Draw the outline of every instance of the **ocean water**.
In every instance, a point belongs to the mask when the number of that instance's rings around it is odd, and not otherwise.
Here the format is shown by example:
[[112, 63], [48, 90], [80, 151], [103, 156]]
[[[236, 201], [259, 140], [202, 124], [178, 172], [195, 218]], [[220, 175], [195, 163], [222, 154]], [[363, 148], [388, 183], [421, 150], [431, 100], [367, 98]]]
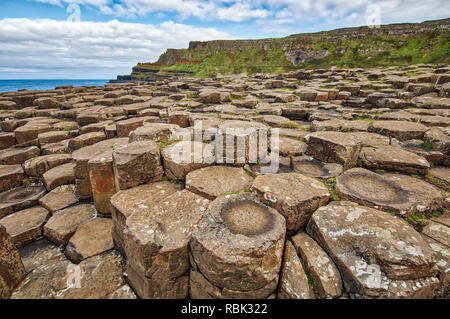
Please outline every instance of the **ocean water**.
[[21, 89], [34, 90], [46, 90], [53, 89], [56, 87], [66, 85], [71, 85], [75, 87], [80, 86], [102, 86], [110, 81], [108, 80], [91, 80], [93, 79], [85, 80], [56, 79], [50, 80], [0, 80], [0, 93], [2, 92], [17, 91]]

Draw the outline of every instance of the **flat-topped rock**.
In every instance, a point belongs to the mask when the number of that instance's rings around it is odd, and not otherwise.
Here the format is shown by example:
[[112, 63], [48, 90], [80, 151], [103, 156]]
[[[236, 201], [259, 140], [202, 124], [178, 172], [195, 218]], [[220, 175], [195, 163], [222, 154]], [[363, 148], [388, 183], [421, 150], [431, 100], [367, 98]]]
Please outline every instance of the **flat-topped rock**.
[[193, 262], [204, 277], [213, 285], [221, 289], [225, 288], [232, 291], [247, 292], [263, 289], [267, 285], [276, 289], [272, 283], [277, 282], [281, 265], [285, 234], [285, 219], [273, 209], [262, 204], [253, 194], [228, 195], [218, 198], [210, 204], [206, 215], [193, 234], [190, 244]]
[[42, 175], [43, 180], [47, 190], [51, 191], [57, 187], [62, 185], [71, 184], [75, 183], [75, 175], [74, 171], [75, 163], [67, 163], [60, 166], [57, 166], [49, 170]]
[[152, 140], [157, 143], [162, 143], [167, 142], [170, 140], [173, 133], [180, 128], [178, 125], [171, 124], [155, 123], [150, 123], [138, 128], [130, 133], [129, 140], [130, 138], [130, 143], [133, 142], [139, 141]]
[[57, 166], [71, 162], [72, 158], [71, 154], [53, 154], [51, 155], [46, 155], [40, 156], [27, 160], [23, 165], [26, 174], [30, 176], [39, 177], [49, 170]]
[[450, 183], [450, 168], [440, 166], [442, 167], [436, 167], [429, 169], [429, 174], [431, 175], [447, 182]]
[[390, 137], [374, 133], [366, 132], [352, 132], [352, 136], [359, 142], [360, 142], [362, 146], [372, 146], [385, 145], [389, 145], [390, 143]]
[[357, 139], [350, 133], [332, 132], [317, 132], [306, 135], [305, 139], [308, 146], [306, 154], [312, 156], [318, 160], [329, 163], [337, 163], [343, 165], [345, 170], [346, 169], [356, 166], [361, 145]]
[[126, 221], [126, 227], [124, 234], [125, 251], [128, 258], [127, 263], [127, 273], [132, 286], [141, 298], [185, 298], [188, 294], [188, 273], [189, 267], [188, 244], [192, 233], [204, 216], [210, 201], [188, 191], [183, 190], [166, 197], [162, 202], [151, 207], [139, 206], [134, 213]]
[[0, 218], [20, 210], [36, 205], [38, 200], [45, 195], [46, 191], [44, 185], [40, 184], [33, 185], [25, 186], [14, 188], [0, 194]]
[[181, 141], [164, 148], [161, 153], [165, 175], [170, 179], [179, 180], [183, 180], [189, 172], [211, 165], [215, 162], [215, 158], [214, 147], [211, 145], [195, 141]]
[[297, 156], [301, 155], [305, 153], [307, 149], [307, 144], [301, 141], [289, 138], [280, 137], [279, 142], [279, 153], [284, 156]]
[[95, 207], [91, 204], [82, 204], [74, 206], [55, 212], [53, 215], [44, 226], [44, 236], [49, 240], [60, 246], [65, 246], [76, 231], [79, 225], [95, 216], [96, 212]]
[[114, 245], [112, 237], [112, 233], [113, 223], [112, 219], [102, 218], [96, 218], [85, 222], [78, 227], [75, 233], [69, 241], [66, 247], [65, 254], [73, 263], [78, 263], [90, 257], [98, 255], [106, 251], [113, 249]]
[[280, 275], [280, 284], [278, 290], [277, 297], [280, 299], [314, 299], [314, 291], [309, 285], [307, 276], [300, 260], [294, 247], [290, 241], [287, 241], [284, 253], [283, 263]]
[[388, 145], [383, 146], [369, 147], [364, 147], [361, 149], [360, 158], [362, 160], [363, 166], [372, 169], [377, 169], [401, 172], [411, 174], [425, 175], [429, 169], [430, 165], [425, 158], [416, 154], [405, 150], [401, 148]]
[[243, 169], [224, 166], [210, 166], [193, 171], [187, 174], [186, 179], [186, 189], [191, 191], [211, 200], [219, 196], [230, 193], [239, 192], [250, 188], [253, 180]]
[[27, 245], [20, 248], [19, 253], [24, 265], [26, 272], [29, 273], [38, 267], [60, 261], [66, 260], [66, 258], [58, 246], [55, 245], [44, 238], [41, 238]]
[[25, 177], [24, 171], [21, 165], [0, 165], [0, 193], [22, 185], [23, 181]]
[[395, 298], [434, 298], [439, 282], [435, 276], [436, 272], [434, 267], [435, 262], [433, 254], [427, 243], [423, 239], [414, 229], [399, 218], [390, 214], [348, 202], [332, 202], [327, 206], [319, 208], [313, 215], [307, 227], [308, 233], [321, 244], [332, 258], [341, 272], [345, 287], [351, 296]]
[[406, 121], [374, 121], [373, 124], [373, 132], [383, 135], [395, 138], [402, 141], [413, 139], [422, 139], [425, 133], [429, 128], [423, 124]]
[[33, 241], [42, 236], [43, 232], [43, 227], [50, 215], [49, 211], [44, 208], [39, 206], [35, 206], [9, 215], [1, 219], [0, 220], [0, 224], [4, 226], [11, 237], [16, 247], [19, 248]]
[[326, 179], [338, 176], [344, 171], [342, 165], [335, 163], [325, 163], [317, 160], [310, 156], [304, 156], [294, 157], [292, 162], [293, 170], [298, 173], [318, 178]]
[[441, 223], [436, 222], [434, 221], [430, 221], [428, 225], [423, 228], [422, 233], [440, 243], [448, 248], [450, 247], [450, 227]]
[[69, 140], [68, 147], [69, 151], [74, 151], [87, 146], [93, 145], [97, 143], [106, 139], [106, 134], [102, 131], [100, 132], [96, 132], [86, 133], [78, 136]]
[[79, 201], [75, 185], [71, 184], [72, 185], [64, 185], [57, 187], [41, 198], [39, 200], [39, 204], [48, 210], [52, 213], [63, 209], [75, 204]]
[[404, 175], [396, 174], [377, 174], [365, 169], [358, 168], [354, 168], [337, 177], [335, 190], [337, 195], [343, 198], [368, 206], [388, 211], [392, 210], [406, 216], [417, 214], [421, 214], [438, 210], [443, 204], [442, 194], [438, 188], [419, 179]]
[[296, 173], [282, 173], [280, 174], [268, 174], [258, 176], [254, 181], [251, 187], [251, 192], [257, 195], [258, 199], [265, 204], [275, 209], [285, 217], [287, 230], [291, 231], [295, 231], [306, 225], [312, 213], [319, 207], [328, 204], [330, 193], [324, 184], [313, 178]]
[[131, 188], [139, 185], [162, 180], [163, 170], [161, 163], [160, 152], [158, 145], [152, 141], [138, 141], [117, 148], [113, 151], [112, 155], [116, 189], [121, 190]]
[[40, 151], [38, 147], [34, 146], [28, 146], [30, 147], [18, 148], [11, 148], [3, 150], [0, 150], [0, 165], [9, 165], [22, 164], [29, 159], [36, 157], [40, 155]]
[[20, 127], [14, 130], [15, 136], [16, 139], [18, 144], [20, 144], [28, 142], [37, 139], [39, 134], [46, 132], [52, 131], [52, 127], [48, 124], [42, 123], [30, 123], [32, 124], [27, 124]]
[[138, 128], [139, 127], [143, 126], [143, 119], [139, 118], [133, 118], [129, 119], [117, 122], [116, 125], [117, 133], [119, 137], [129, 137], [130, 132], [131, 132]]

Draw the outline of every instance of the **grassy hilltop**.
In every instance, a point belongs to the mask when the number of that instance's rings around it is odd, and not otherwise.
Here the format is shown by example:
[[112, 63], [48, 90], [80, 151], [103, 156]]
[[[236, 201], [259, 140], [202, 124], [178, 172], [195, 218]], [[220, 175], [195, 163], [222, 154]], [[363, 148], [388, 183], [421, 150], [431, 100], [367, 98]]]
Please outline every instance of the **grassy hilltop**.
[[[132, 78], [145, 78], [150, 74], [167, 75], [180, 73], [198, 77], [209, 77], [214, 76], [218, 73], [224, 74], [240, 73], [244, 72], [248, 74], [259, 73], [280, 73], [297, 69], [326, 68], [333, 67], [366, 68], [386, 66], [401, 66], [424, 63], [450, 63], [450, 19], [429, 21], [418, 24], [394, 24], [371, 29], [367, 27], [350, 28], [314, 33], [292, 35], [284, 38], [255, 40], [221, 40], [200, 42], [196, 41], [191, 42], [188, 49], [168, 49], [159, 59], [156, 66], [143, 65], [133, 67]], [[180, 63], [179, 60], [198, 61], [198, 64]]]

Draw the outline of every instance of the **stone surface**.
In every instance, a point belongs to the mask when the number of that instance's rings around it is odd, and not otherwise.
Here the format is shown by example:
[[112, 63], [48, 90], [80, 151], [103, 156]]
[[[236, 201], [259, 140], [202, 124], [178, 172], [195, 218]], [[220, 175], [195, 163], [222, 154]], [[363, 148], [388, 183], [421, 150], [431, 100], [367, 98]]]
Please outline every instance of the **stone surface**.
[[280, 174], [268, 174], [258, 176], [254, 181], [251, 187], [251, 192], [257, 195], [258, 199], [265, 204], [273, 208], [283, 215], [286, 219], [287, 230], [292, 231], [296, 231], [306, 225], [313, 212], [319, 207], [328, 204], [330, 193], [325, 185], [313, 178], [296, 173], [282, 173]]
[[188, 294], [188, 274], [189, 266], [188, 245], [192, 233], [205, 214], [209, 201], [188, 191], [183, 190], [166, 197], [163, 202], [155, 205], [149, 209], [139, 206], [134, 214], [127, 218], [124, 234], [125, 251], [128, 258], [127, 263], [127, 272], [131, 285], [141, 298], [185, 298]]
[[329, 163], [337, 163], [343, 165], [345, 170], [356, 166], [361, 145], [357, 139], [350, 133], [332, 132], [316, 132], [310, 134], [305, 137], [308, 146], [306, 154], [312, 156], [318, 160]]
[[334, 163], [324, 163], [315, 159], [310, 156], [300, 156], [293, 158], [292, 166], [295, 172], [306, 175], [318, 178], [326, 179], [338, 176], [344, 171], [342, 165]]
[[294, 247], [290, 241], [287, 241], [286, 244], [280, 278], [280, 284], [278, 290], [277, 297], [280, 299], [314, 299], [314, 292], [308, 283], [308, 279], [301, 262]]
[[123, 190], [151, 182], [162, 181], [163, 169], [161, 165], [160, 151], [158, 145], [152, 141], [142, 141], [140, 142], [134, 142], [115, 149], [112, 154], [116, 189], [119, 190]]
[[112, 235], [113, 222], [111, 219], [103, 218], [96, 218], [81, 224], [77, 229], [77, 230], [68, 243], [64, 254], [74, 263], [80, 263], [81, 261], [109, 250], [113, 249], [114, 245]]
[[397, 139], [403, 141], [413, 139], [422, 139], [425, 133], [428, 129], [428, 127], [422, 124], [405, 121], [375, 121], [373, 124], [373, 131], [382, 135], [389, 136]]
[[210, 204], [206, 215], [193, 234], [190, 244], [192, 256], [192, 261], [207, 281], [217, 287], [235, 291], [245, 292], [258, 290], [274, 282], [278, 282], [279, 273], [281, 265], [285, 236], [285, 222], [283, 217], [274, 210], [264, 205], [253, 194], [240, 194], [220, 197]]
[[0, 295], [0, 299], [5, 299], [9, 297], [14, 289], [26, 275], [25, 269], [18, 252], [14, 245], [13, 241], [7, 232], [4, 226], [0, 225]]
[[43, 180], [47, 190], [51, 191], [59, 186], [69, 184], [74, 184], [75, 180], [74, 170], [75, 164], [71, 163], [67, 163], [60, 166], [55, 167], [49, 170], [42, 175]]
[[25, 175], [21, 165], [0, 165], [0, 193], [22, 185], [24, 178], [25, 180]]
[[307, 144], [303, 142], [294, 139], [286, 138], [281, 137], [279, 141], [279, 153], [283, 156], [297, 156], [301, 155], [305, 153], [307, 148]]
[[55, 245], [44, 238], [41, 238], [19, 249], [19, 253], [25, 267], [26, 272], [29, 273], [38, 267], [60, 261], [66, 260], [66, 258], [59, 248]]
[[95, 207], [91, 204], [82, 204], [74, 206], [55, 212], [53, 215], [44, 226], [44, 235], [46, 238], [59, 246], [65, 246], [76, 231], [79, 225], [94, 217], [96, 213]]
[[336, 298], [340, 297], [343, 291], [343, 286], [340, 274], [337, 268], [332, 260], [314, 239], [304, 232], [300, 232], [292, 237], [291, 240], [295, 248], [298, 255], [300, 256], [304, 266], [308, 271], [317, 286], [317, 291], [320, 298]]
[[45, 187], [41, 184], [34, 184], [36, 185], [25, 186], [14, 188], [6, 192], [0, 193], [0, 218], [1, 218], [14, 212], [33, 206], [37, 203], [39, 199], [45, 195], [46, 191]]
[[49, 170], [63, 164], [70, 163], [73, 157], [69, 154], [53, 154], [51, 155], [46, 155], [35, 157], [26, 161], [23, 165], [25, 171], [27, 175], [35, 177], [39, 177]]
[[17, 248], [19, 248], [33, 241], [42, 236], [43, 232], [43, 227], [50, 215], [49, 211], [39, 206], [29, 208], [12, 214], [0, 219], [0, 224], [4, 226], [11, 237], [13, 242]]
[[186, 189], [191, 191], [211, 200], [219, 196], [230, 193], [239, 192], [250, 188], [253, 179], [248, 175], [247, 175], [243, 169], [223, 166], [212, 166], [199, 169], [189, 173], [186, 177]]
[[75, 185], [71, 184], [72, 185], [63, 185], [56, 188], [41, 198], [39, 200], [39, 204], [48, 210], [52, 213], [57, 212], [55, 211], [61, 210], [75, 204], [79, 202], [78, 198]]
[[23, 164], [27, 160], [39, 156], [40, 152], [39, 148], [35, 146], [30, 146], [22, 148], [11, 148], [3, 150], [0, 150], [0, 165], [8, 165]]
[[152, 140], [157, 143], [166, 142], [170, 140], [172, 135], [176, 130], [180, 128], [178, 125], [171, 124], [155, 123], [151, 123], [138, 128], [130, 133], [130, 143], [138, 141]]
[[101, 153], [89, 160], [88, 165], [90, 182], [95, 206], [98, 212], [102, 214], [109, 215], [110, 213], [110, 198], [116, 192], [115, 179], [113, 165], [112, 150], [108, 150], [102, 153]]
[[450, 247], [450, 227], [447, 226], [443, 224], [432, 221], [430, 221], [428, 225], [423, 228], [422, 233], [440, 243], [447, 247]]

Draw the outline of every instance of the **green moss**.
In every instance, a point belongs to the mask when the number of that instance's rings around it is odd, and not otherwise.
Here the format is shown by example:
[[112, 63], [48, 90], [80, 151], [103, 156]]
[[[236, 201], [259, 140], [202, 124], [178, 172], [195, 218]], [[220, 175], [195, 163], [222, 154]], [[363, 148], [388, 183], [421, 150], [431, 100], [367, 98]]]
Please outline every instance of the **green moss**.
[[280, 125], [282, 128], [286, 128], [297, 129], [299, 128], [299, 126], [296, 122], [290, 121], [289, 122], [285, 122]]
[[422, 144], [422, 147], [426, 148], [431, 150], [433, 148], [432, 144], [428, 141], [424, 141]]
[[336, 201], [340, 201], [342, 199], [336, 194], [335, 190], [336, 178], [334, 177], [332, 178], [330, 178], [324, 181], [325, 186], [329, 189], [330, 193], [330, 197], [334, 200]]

